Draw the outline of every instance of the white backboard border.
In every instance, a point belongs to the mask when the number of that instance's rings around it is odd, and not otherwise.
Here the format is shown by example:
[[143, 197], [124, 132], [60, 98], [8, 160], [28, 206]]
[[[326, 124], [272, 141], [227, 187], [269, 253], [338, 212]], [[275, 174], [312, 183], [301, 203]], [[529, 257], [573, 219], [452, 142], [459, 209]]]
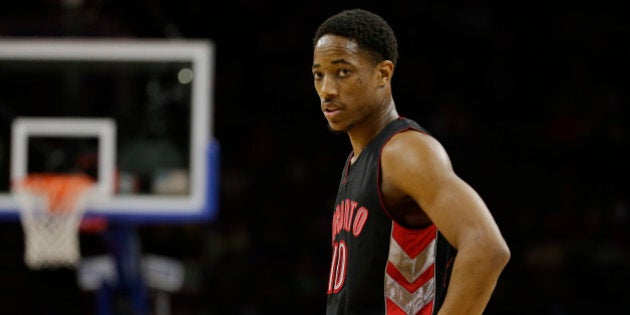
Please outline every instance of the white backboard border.
[[[172, 196], [116, 195], [108, 201], [89, 208], [87, 213], [103, 214], [122, 220], [128, 219], [132, 221], [193, 220], [212, 218], [215, 214], [217, 183], [218, 170], [207, 168], [217, 164], [212, 159], [218, 158], [218, 145], [212, 137], [213, 126], [212, 107], [214, 80], [214, 45], [210, 40], [200, 39], [110, 39], [102, 38], [60, 39], [38, 38], [0, 38], [0, 59], [19, 60], [75, 60], [124, 62], [129, 61], [177, 61], [192, 62], [194, 77], [192, 84], [191, 135], [190, 170], [191, 190], [189, 196]], [[0, 193], [0, 217], [18, 214], [18, 206], [11, 194]], [[13, 176], [22, 176], [24, 165], [18, 165]], [[36, 130], [28, 126], [30, 135]]]
[[[14, 119], [12, 126], [11, 150], [11, 183], [15, 183], [24, 179], [28, 174], [28, 145], [30, 137], [53, 137], [76, 138], [94, 137], [98, 139], [98, 166], [97, 175], [98, 179], [95, 189], [96, 196], [104, 201], [110, 197], [114, 191], [114, 181], [116, 148], [115, 144], [116, 134], [116, 123], [111, 119], [62, 118], [19, 118]], [[14, 187], [12, 184], [12, 192]]]

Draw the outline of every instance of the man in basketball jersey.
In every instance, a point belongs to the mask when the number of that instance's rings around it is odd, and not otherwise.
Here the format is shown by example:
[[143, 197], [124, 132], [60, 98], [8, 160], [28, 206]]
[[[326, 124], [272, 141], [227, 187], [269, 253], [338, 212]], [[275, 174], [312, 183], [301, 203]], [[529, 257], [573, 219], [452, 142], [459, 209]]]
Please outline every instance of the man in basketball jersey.
[[343, 11], [327, 19], [319, 26], [314, 37], [314, 57], [312, 69], [316, 91], [321, 101], [321, 108], [331, 130], [348, 134], [352, 149], [343, 170], [332, 218], [332, 258], [328, 283], [327, 314], [441, 314], [482, 314], [493, 292], [501, 272], [510, 258], [510, 251], [490, 212], [478, 194], [454, 173], [447, 154], [439, 142], [415, 122], [398, 114], [393, 100], [391, 82], [398, 56], [396, 38], [390, 26], [379, 16], [361, 9]]

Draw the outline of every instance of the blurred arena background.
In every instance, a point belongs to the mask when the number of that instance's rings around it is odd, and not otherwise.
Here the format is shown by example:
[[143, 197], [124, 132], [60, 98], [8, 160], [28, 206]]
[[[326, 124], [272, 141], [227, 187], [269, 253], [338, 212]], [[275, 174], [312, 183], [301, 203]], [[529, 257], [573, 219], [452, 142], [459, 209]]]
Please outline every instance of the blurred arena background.
[[[487, 202], [512, 249], [512, 257], [485, 314], [630, 314], [630, 257], [629, 114], [630, 52], [626, 45], [630, 24], [619, 8], [576, 2], [493, 3], [482, 1], [298, 1], [281, 4], [267, 1], [51, 0], [2, 3], [0, 11], [0, 37], [93, 38], [164, 38], [211, 39], [216, 46], [214, 114], [215, 136], [221, 144], [220, 210], [214, 221], [185, 224], [148, 224], [139, 227], [142, 252], [174, 258], [185, 265], [186, 275], [182, 289], [169, 295], [171, 314], [324, 314], [329, 259], [330, 215], [340, 173], [349, 148], [348, 139], [327, 133], [310, 73], [313, 34], [319, 22], [337, 10], [359, 6], [380, 13], [391, 23], [399, 38], [400, 62], [393, 83], [399, 113], [414, 118], [441, 140], [450, 154], [456, 171], [475, 188]], [[94, 314], [96, 293], [79, 290], [69, 275], [41, 279], [24, 265], [22, 227], [16, 222], [0, 222], [0, 314]], [[99, 243], [88, 234], [81, 240], [84, 252], [98, 251]], [[0, 124], [9, 124], [6, 114], [12, 110], [0, 101]]]

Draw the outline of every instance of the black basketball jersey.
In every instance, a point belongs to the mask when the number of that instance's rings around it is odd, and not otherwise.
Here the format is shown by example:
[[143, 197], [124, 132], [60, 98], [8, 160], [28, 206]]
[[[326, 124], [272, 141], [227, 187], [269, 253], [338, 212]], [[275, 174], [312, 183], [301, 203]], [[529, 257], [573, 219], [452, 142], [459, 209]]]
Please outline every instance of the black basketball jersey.
[[445, 296], [455, 250], [443, 237], [433, 224], [423, 229], [412, 229], [403, 227], [392, 220], [383, 205], [380, 192], [380, 159], [383, 146], [396, 134], [408, 130], [427, 132], [415, 122], [401, 117], [387, 125], [363, 150], [354, 163], [350, 163], [352, 153], [348, 158], [342, 174], [332, 220], [332, 259], [328, 284], [327, 315], [412, 314], [428, 315], [437, 313]]

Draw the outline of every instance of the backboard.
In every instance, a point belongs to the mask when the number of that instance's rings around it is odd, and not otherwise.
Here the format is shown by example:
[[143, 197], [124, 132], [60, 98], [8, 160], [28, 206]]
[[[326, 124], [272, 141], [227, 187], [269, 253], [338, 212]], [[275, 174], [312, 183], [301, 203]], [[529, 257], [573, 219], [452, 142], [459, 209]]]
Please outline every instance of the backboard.
[[111, 220], [140, 222], [206, 220], [214, 217], [217, 205], [219, 147], [213, 136], [213, 93], [214, 45], [207, 40], [73, 39], [25, 39], [0, 39], [0, 219], [18, 219], [19, 208], [11, 193], [11, 182], [26, 174], [36, 172], [84, 172], [94, 177], [102, 194], [111, 196], [89, 206], [85, 215], [103, 215]]

